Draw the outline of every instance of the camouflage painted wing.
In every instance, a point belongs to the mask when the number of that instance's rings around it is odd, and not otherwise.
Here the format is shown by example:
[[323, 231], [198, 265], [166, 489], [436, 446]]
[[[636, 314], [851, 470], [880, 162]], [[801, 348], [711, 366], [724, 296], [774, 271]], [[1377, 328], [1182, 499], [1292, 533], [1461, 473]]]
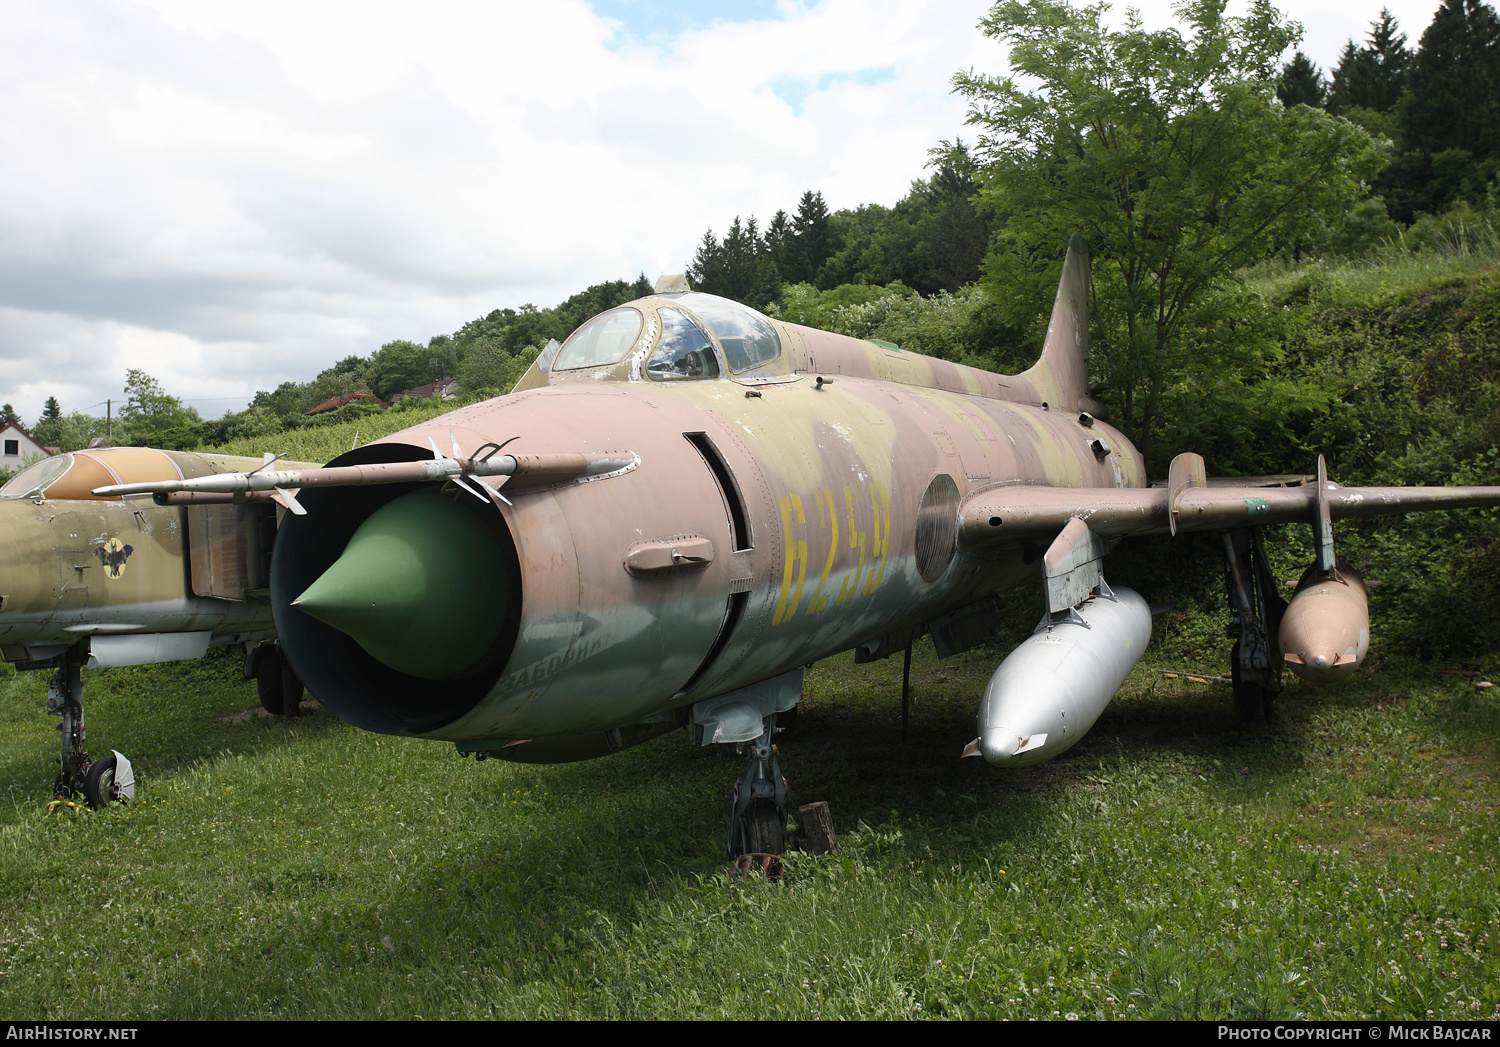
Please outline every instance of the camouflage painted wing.
[[1007, 486], [982, 489], [966, 497], [960, 506], [959, 544], [967, 550], [1017, 540], [1051, 539], [1075, 516], [1102, 538], [1217, 530], [1233, 527], [1298, 522], [1327, 526], [1334, 519], [1500, 505], [1500, 487], [1341, 487], [1328, 481], [1320, 455], [1316, 481], [1292, 487], [1255, 486], [1254, 478], [1238, 487], [1232, 478], [1207, 480], [1198, 455], [1180, 455], [1173, 463], [1166, 487], [1128, 489]]

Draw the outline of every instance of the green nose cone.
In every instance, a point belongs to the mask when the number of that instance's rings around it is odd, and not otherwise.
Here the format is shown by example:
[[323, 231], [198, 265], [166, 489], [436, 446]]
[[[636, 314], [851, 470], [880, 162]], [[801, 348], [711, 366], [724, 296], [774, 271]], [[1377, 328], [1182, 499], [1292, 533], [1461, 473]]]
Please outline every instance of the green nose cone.
[[411, 676], [437, 680], [459, 676], [479, 662], [497, 639], [516, 590], [507, 562], [495, 538], [473, 511], [433, 492], [418, 491], [401, 497], [376, 510], [355, 532], [341, 556], [292, 605], [352, 638], [371, 656], [391, 668]]

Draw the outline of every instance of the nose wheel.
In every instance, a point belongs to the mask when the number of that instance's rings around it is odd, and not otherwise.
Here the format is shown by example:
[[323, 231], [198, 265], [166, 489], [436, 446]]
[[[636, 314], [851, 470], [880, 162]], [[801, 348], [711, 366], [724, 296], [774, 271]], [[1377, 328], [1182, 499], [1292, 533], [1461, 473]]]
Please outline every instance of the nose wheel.
[[134, 798], [134, 783], [133, 770], [129, 761], [121, 753], [113, 752], [109, 756], [91, 761], [85, 773], [82, 792], [85, 799], [91, 807], [100, 808], [116, 802], [122, 802]]
[[130, 761], [116, 750], [99, 760], [92, 759], [83, 747], [86, 735], [83, 710], [81, 676], [82, 654], [76, 646], [58, 657], [56, 671], [48, 686], [46, 709], [49, 713], [60, 717], [61, 748], [58, 773], [54, 783], [54, 795], [61, 800], [81, 795], [92, 808], [100, 808], [114, 802], [134, 799], [135, 782]]

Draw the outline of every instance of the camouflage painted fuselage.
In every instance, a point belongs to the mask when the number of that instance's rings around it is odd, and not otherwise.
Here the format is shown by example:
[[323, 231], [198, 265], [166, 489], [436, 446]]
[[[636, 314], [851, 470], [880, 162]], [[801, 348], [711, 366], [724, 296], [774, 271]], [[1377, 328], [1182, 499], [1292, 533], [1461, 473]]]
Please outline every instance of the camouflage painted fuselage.
[[15, 478], [0, 499], [0, 653], [12, 663], [41, 662], [94, 637], [206, 632], [217, 643], [239, 643], [271, 636], [273, 627], [262, 563], [268, 555], [275, 525], [263, 506], [156, 506], [150, 497], [102, 499], [91, 496], [90, 489], [109, 482], [206, 475], [254, 468], [262, 463], [252, 458], [118, 447], [60, 455]]
[[[485, 480], [493, 504], [484, 507], [455, 491], [460, 503], [498, 515], [515, 554], [520, 601], [495, 658], [477, 676], [440, 683], [392, 679], [389, 670], [358, 666], [358, 650], [289, 604], [333, 560], [357, 519], [405, 490], [349, 489], [302, 493], [310, 515], [284, 523], [273, 574], [273, 599], [283, 642], [308, 687], [340, 715], [369, 729], [447, 739], [521, 739], [608, 730], [752, 684], [856, 646], [902, 645], [932, 619], [1035, 576], [1034, 553], [1017, 543], [966, 553], [956, 543], [959, 499], [980, 488], [1017, 484], [1098, 488], [1143, 486], [1143, 461], [1120, 433], [1080, 412], [1084, 332], [1078, 326], [1049, 335], [1049, 356], [1023, 376], [1006, 377], [811, 329], [777, 323], [780, 354], [743, 374], [700, 380], [653, 380], [645, 366], [659, 339], [658, 308], [682, 306], [672, 294], [631, 303], [646, 317], [640, 335], [623, 359], [605, 366], [529, 372], [513, 394], [466, 408], [367, 446], [332, 464], [429, 457], [432, 449], [505, 443], [505, 453], [630, 452], [636, 462], [617, 473], [544, 485]], [[344, 531], [314, 554], [299, 552], [319, 528]]]

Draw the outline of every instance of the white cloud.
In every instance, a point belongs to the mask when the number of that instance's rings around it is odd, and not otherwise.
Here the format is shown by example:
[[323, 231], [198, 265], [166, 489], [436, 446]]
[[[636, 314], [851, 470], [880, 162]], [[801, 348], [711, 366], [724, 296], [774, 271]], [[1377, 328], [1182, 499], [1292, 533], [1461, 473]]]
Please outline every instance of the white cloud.
[[[549, 304], [595, 281], [681, 269], [705, 228], [794, 206], [803, 189], [821, 189], [833, 208], [896, 200], [922, 171], [930, 145], [963, 132], [964, 103], [947, 91], [952, 73], [971, 64], [999, 72], [1003, 54], [974, 28], [987, 6], [975, 0], [842, 0], [776, 4], [776, 18], [700, 22], [673, 35], [639, 34], [573, 0], [543, 4], [423, 3], [0, 0], [7, 31], [0, 40], [0, 243], [0, 395], [32, 418], [48, 394], [69, 408], [117, 394], [127, 367], [143, 367], [187, 399], [243, 394], [306, 377], [349, 353], [366, 354], [391, 338], [426, 339], [501, 305]], [[1342, 35], [1359, 35], [1374, 12], [1349, 19]], [[1405, 27], [1415, 40], [1430, 13]]]

